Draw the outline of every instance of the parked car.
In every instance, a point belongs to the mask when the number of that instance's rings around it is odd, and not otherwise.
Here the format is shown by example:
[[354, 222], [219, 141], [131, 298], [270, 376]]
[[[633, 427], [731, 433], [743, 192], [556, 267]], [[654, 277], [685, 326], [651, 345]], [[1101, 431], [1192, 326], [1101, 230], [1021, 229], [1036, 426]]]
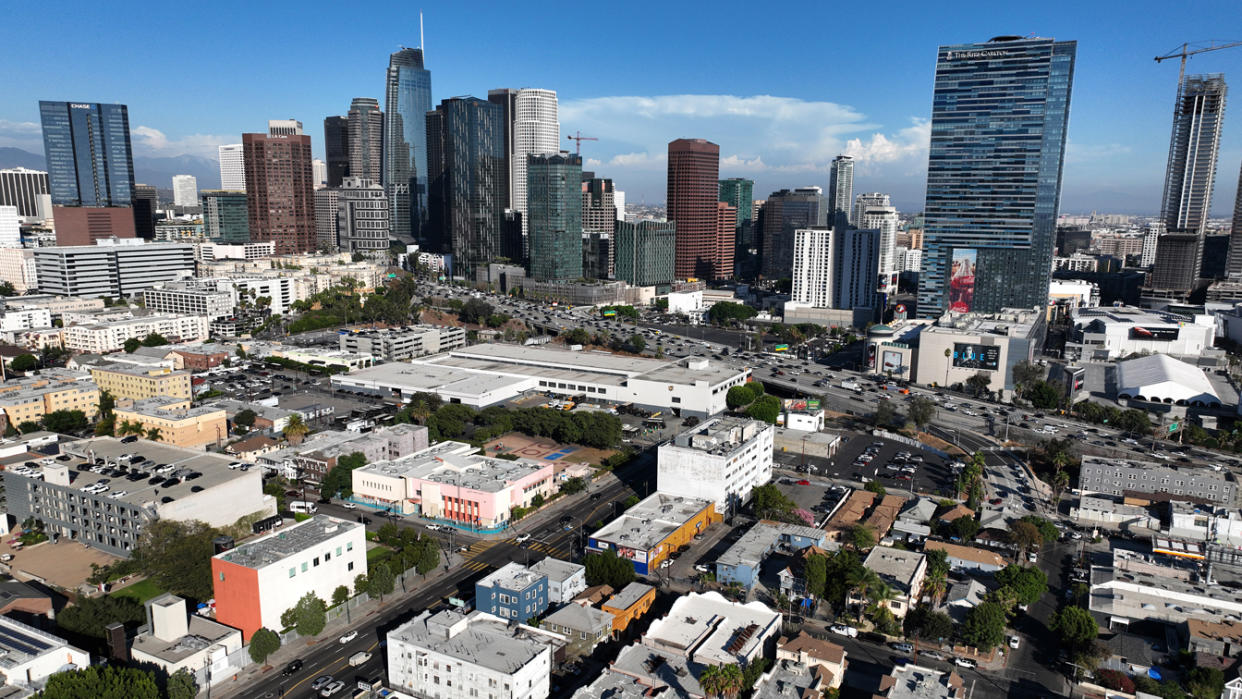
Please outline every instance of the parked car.
[[515, 538], [515, 542], [519, 544], [524, 543], [528, 541], [532, 538], [530, 534], [521, 534]]
[[322, 688], [319, 692], [320, 697], [325, 698], [331, 697], [340, 692], [345, 686], [345, 681], [336, 681]]
[[830, 631], [834, 633], [852, 638], [856, 638], [858, 635], [858, 630], [854, 627], [841, 624], [835, 624], [830, 627]]
[[961, 667], [968, 668], [977, 668], [977, 663], [974, 659], [958, 657], [954, 659], [955, 664]]
[[1015, 635], [1010, 637], [1009, 642], [1009, 647], [1013, 649], [1019, 648], [1020, 640], [1018, 636]]
[[310, 688], [312, 691], [316, 691], [332, 683], [335, 679], [330, 675], [323, 675], [318, 677], [311, 683]]
[[901, 652], [905, 653], [909, 653], [913, 651], [913, 645], [909, 643], [901, 642], [895, 642], [889, 644], [892, 649]]
[[303, 661], [300, 659], [295, 659], [286, 665], [281, 675], [290, 676], [303, 668]]

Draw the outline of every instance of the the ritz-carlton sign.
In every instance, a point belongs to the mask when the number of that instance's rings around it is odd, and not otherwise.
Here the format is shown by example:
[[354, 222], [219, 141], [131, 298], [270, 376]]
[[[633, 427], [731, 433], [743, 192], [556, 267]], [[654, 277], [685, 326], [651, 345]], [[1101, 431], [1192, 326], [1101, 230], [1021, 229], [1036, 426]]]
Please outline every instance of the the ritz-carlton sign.
[[961, 59], [973, 59], [1002, 58], [1007, 56], [1009, 52], [998, 50], [972, 50], [970, 51], [948, 51], [946, 55], [946, 60], [951, 61]]

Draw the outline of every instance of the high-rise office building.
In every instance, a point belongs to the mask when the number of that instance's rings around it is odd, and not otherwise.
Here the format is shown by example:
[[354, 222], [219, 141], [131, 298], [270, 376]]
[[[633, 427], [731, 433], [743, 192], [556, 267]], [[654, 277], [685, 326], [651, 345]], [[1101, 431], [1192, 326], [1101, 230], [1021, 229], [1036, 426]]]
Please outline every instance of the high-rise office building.
[[592, 177], [581, 182], [582, 227], [584, 231], [591, 232], [612, 233], [615, 227], [617, 219], [614, 185], [612, 179]]
[[43, 219], [51, 215], [50, 208], [44, 212], [45, 204], [50, 205], [50, 200], [41, 203], [41, 199], [49, 194], [48, 173], [19, 167], [11, 169], [0, 169], [0, 205], [16, 207], [19, 217], [30, 220]]
[[244, 149], [241, 143], [222, 145], [218, 147], [218, 155], [221, 184], [221, 189], [229, 191], [245, 191]]
[[126, 105], [44, 101], [40, 101], [41, 122], [58, 243], [66, 245], [88, 244], [95, 240], [108, 237], [131, 238], [135, 236], [133, 212], [127, 209], [121, 212], [112, 207], [131, 207], [134, 181], [131, 142]]
[[527, 174], [525, 180], [527, 196], [527, 228], [530, 245], [530, 277], [537, 280], [572, 280], [582, 277], [582, 255], [583, 211], [581, 158], [575, 154], [557, 154], [527, 155]]
[[804, 187], [792, 191], [787, 189], [772, 193], [765, 202], [761, 215], [762, 238], [761, 269], [763, 276], [769, 279], [789, 278], [792, 270], [795, 232], [799, 229], [825, 225], [826, 216], [822, 190], [818, 187]]
[[1163, 194], [1161, 217], [1167, 233], [1158, 240], [1156, 258], [1147, 287], [1158, 292], [1182, 296], [1192, 291], [1201, 275], [1203, 260], [1205, 227], [1209, 216], [1219, 151], [1219, 139], [1224, 116], [1227, 86], [1221, 74], [1186, 75], [1178, 87]]
[[795, 231], [791, 302], [816, 308], [847, 309], [875, 307], [879, 236], [878, 231], [820, 226]]
[[881, 193], [861, 193], [855, 196], [853, 203], [852, 215], [850, 221], [855, 227], [863, 228], [860, 222], [864, 209], [871, 206], [887, 207], [891, 206], [891, 201], [889, 195]]
[[340, 187], [344, 177], [350, 175], [350, 161], [349, 118], [342, 116], [329, 116], [324, 119], [324, 135], [325, 159], [327, 171], [326, 186], [330, 188]]
[[314, 198], [316, 242], [318, 249], [333, 250], [339, 247], [338, 225], [339, 201], [341, 187], [326, 187], [314, 191]]
[[504, 150], [505, 156], [503, 170], [505, 179], [502, 189], [505, 198], [504, 202], [506, 209], [514, 209], [512, 166], [512, 157], [515, 139], [514, 130], [516, 107], [517, 89], [509, 88], [489, 89], [488, 96], [488, 101], [499, 106], [502, 110], [502, 121], [504, 132]]
[[135, 236], [145, 240], [155, 240], [155, 221], [156, 213], [159, 208], [157, 187], [138, 183], [134, 185], [131, 209], [132, 207], [135, 229]]
[[252, 133], [243, 135], [248, 202], [248, 222], [251, 240], [255, 242], [274, 242], [277, 255], [313, 251], [316, 245], [313, 174], [310, 137], [305, 135], [275, 135]]
[[[1229, 249], [1229, 257], [1226, 268], [1227, 275], [1232, 277], [1242, 275], [1242, 173], [1240, 173], [1237, 193], [1235, 197], [1235, 205], [1232, 218], [1231, 239]], [[0, 172], [0, 178], [4, 174]]]
[[311, 163], [312, 167], [312, 182], [314, 190], [326, 187], [327, 177], [327, 166], [325, 161], [317, 158], [313, 158]]
[[1076, 42], [1003, 36], [981, 43], [941, 46], [938, 51], [933, 102], [918, 311], [923, 318], [936, 318], [947, 310], [997, 312], [1004, 308], [1044, 307], [1047, 303], [1076, 47]]
[[612, 279], [615, 267], [614, 233], [594, 232], [583, 231], [581, 244], [582, 250], [582, 277], [588, 279]]
[[445, 100], [425, 117], [430, 181], [427, 231], [424, 240], [427, 252], [452, 253], [454, 274], [471, 278], [500, 254], [501, 228], [504, 217], [501, 168], [504, 164], [502, 111], [499, 106], [477, 98], [465, 97]]
[[853, 223], [853, 183], [854, 161], [851, 156], [839, 155], [831, 162], [829, 176], [829, 185], [827, 197], [827, 220], [837, 226], [842, 225], [840, 218], [846, 223]]
[[[756, 248], [755, 244], [753, 200], [753, 180], [741, 178], [731, 178], [719, 180], [719, 200], [728, 203], [736, 209], [737, 215], [733, 245], [735, 264], [743, 264], [743, 260], [750, 258], [750, 251]], [[740, 277], [750, 276], [754, 269], [744, 269], [738, 268], [737, 272]]]
[[678, 278], [693, 277], [714, 280], [719, 278], [726, 258], [732, 263], [733, 249], [721, 250], [719, 245], [718, 192], [719, 146], [704, 139], [679, 139], [668, 143], [667, 218], [677, 224], [675, 273]]
[[650, 219], [636, 222], [618, 221], [614, 241], [614, 277], [633, 286], [644, 286], [669, 287], [675, 279], [675, 262], [677, 241], [676, 224], [672, 222], [657, 222]]
[[735, 240], [736, 234], [736, 208], [726, 202], [717, 202], [717, 238], [716, 242], [718, 262], [715, 271], [716, 277], [720, 279], [731, 279], [734, 274]]
[[860, 229], [879, 231], [878, 288], [879, 293], [886, 296], [896, 292], [898, 279], [901, 271], [896, 258], [896, 240], [900, 224], [900, 220], [896, 208], [891, 206], [888, 194], [872, 193], [857, 195], [855, 209], [855, 225]]
[[281, 120], [268, 120], [268, 136], [286, 136], [303, 135], [303, 125], [299, 120], [291, 119], [285, 119]]
[[525, 268], [527, 264], [528, 256], [525, 246], [525, 240], [522, 232], [521, 213], [511, 209], [504, 209], [501, 225], [500, 257], [512, 263]]
[[557, 95], [555, 91], [535, 88], [523, 88], [518, 90], [514, 99], [513, 152], [510, 157], [513, 208], [523, 213], [524, 235], [529, 236], [530, 219], [527, 215], [526, 156], [558, 153], [560, 149], [560, 138]]
[[382, 177], [383, 135], [384, 117], [379, 108], [378, 100], [371, 98], [353, 98], [348, 115], [348, 129], [349, 175], [379, 183]]
[[383, 164], [385, 172], [382, 181], [387, 191], [390, 208], [390, 221], [393, 237], [403, 242], [425, 243], [426, 235], [421, 231], [428, 217], [428, 190], [430, 173], [425, 115], [432, 110], [431, 73], [424, 68], [422, 49], [403, 48], [391, 55], [386, 75], [384, 143]]
[[384, 188], [374, 180], [351, 176], [345, 179], [339, 191], [337, 209], [337, 233], [340, 249], [347, 252], [385, 250], [389, 247], [389, 208]]
[[202, 190], [201, 201], [204, 229], [204, 234], [215, 243], [234, 244], [246, 243], [250, 241], [247, 196], [244, 191], [215, 190]]
[[178, 207], [195, 207], [199, 206], [197, 180], [193, 175], [174, 175], [172, 178], [172, 185], [174, 197], [174, 205]]

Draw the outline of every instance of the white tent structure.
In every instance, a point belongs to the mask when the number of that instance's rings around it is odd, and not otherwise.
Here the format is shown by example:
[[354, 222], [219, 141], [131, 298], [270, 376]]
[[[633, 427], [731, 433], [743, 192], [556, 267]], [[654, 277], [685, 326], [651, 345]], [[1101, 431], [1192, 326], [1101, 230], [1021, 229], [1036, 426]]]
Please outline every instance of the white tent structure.
[[1157, 354], [1117, 363], [1117, 395], [1119, 399], [1128, 399], [1186, 406], [1191, 405], [1220, 408], [1221, 400], [1202, 369], [1163, 354]]

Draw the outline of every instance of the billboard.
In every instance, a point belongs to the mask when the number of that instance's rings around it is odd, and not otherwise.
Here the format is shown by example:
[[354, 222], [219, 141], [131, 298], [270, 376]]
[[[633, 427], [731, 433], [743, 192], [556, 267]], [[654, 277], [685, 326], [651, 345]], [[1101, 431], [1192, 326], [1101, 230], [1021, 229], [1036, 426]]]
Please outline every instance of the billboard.
[[796, 412], [803, 411], [817, 411], [821, 409], [821, 403], [819, 399], [783, 399], [783, 407], [785, 411], [792, 411]]
[[866, 369], [874, 369], [876, 360], [876, 344], [868, 344], [867, 346]]
[[882, 357], [882, 370], [886, 372], [901, 373], [902, 369], [902, 353], [897, 351], [885, 350]]
[[1179, 327], [1152, 328], [1147, 328], [1139, 326], [1132, 326], [1129, 331], [1129, 339], [1136, 340], [1159, 341], [1169, 342], [1177, 340], [1179, 336]]
[[955, 343], [952, 355], [952, 363], [954, 367], [972, 369], [979, 369], [991, 371], [996, 371], [999, 367], [1000, 345], [984, 345], [965, 343]]
[[789, 344], [778, 344], [774, 346], [774, 352], [784, 352], [789, 350]]
[[953, 248], [950, 265], [949, 292], [949, 310], [956, 312], [969, 312], [972, 308], [975, 289], [975, 281], [977, 257], [977, 250], [972, 248]]

